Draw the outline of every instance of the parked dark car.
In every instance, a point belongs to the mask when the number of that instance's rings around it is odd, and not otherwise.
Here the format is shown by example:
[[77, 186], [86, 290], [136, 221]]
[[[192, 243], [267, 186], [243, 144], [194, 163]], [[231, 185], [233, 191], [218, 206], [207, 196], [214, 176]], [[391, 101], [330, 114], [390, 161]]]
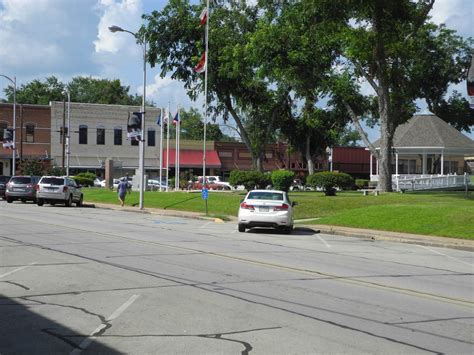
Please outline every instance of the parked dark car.
[[0, 199], [5, 199], [5, 195], [6, 185], [8, 181], [9, 181], [11, 177], [10, 176], [0, 175]]
[[21, 200], [22, 202], [31, 201], [36, 202], [36, 186], [41, 177], [39, 176], [13, 176], [6, 185], [5, 197], [8, 203], [10, 203], [16, 200]]

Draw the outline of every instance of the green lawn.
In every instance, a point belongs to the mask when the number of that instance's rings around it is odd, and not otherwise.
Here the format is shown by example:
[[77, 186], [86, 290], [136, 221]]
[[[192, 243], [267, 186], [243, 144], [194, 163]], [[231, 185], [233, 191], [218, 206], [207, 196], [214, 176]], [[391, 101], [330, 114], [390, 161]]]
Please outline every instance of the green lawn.
[[[470, 239], [474, 239], [474, 193], [470, 192], [467, 198], [464, 192], [424, 192], [400, 194], [396, 193], [363, 196], [361, 192], [341, 192], [332, 198], [318, 192], [296, 192], [290, 194], [291, 199], [299, 203], [295, 208], [295, 219], [315, 218], [315, 220], [304, 223], [324, 224], [431, 235]], [[205, 213], [205, 205], [200, 193], [174, 192], [145, 192], [144, 199], [145, 208], [158, 208], [200, 212]], [[220, 193], [210, 191], [208, 202], [208, 211], [211, 216], [236, 216], [240, 200], [245, 196], [243, 192]], [[91, 188], [84, 189], [85, 201], [91, 203], [96, 202], [118, 204], [117, 193], [108, 189]], [[126, 197], [126, 205], [138, 205], [139, 197], [138, 192], [133, 192]]]

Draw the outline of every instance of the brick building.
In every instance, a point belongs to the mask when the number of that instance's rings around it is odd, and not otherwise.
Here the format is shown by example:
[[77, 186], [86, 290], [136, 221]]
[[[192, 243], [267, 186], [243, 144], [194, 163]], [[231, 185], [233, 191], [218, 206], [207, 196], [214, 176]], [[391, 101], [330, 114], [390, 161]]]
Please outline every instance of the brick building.
[[[43, 161], [45, 167], [49, 167], [51, 156], [51, 111], [49, 106], [24, 104], [17, 104], [16, 109], [16, 150], [15, 152], [17, 173], [21, 173], [21, 164], [25, 159], [32, 158], [37, 158]], [[13, 104], [0, 104], [0, 139], [3, 139], [4, 129], [13, 129]], [[0, 146], [0, 174], [5, 175], [12, 175], [12, 167], [13, 151], [10, 149], [6, 149]]]

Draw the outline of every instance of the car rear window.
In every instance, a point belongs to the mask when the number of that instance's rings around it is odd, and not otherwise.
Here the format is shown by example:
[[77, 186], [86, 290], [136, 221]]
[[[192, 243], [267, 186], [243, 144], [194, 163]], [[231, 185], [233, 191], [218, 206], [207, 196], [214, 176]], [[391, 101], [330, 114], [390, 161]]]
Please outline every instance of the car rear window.
[[42, 184], [47, 184], [59, 186], [64, 185], [64, 179], [62, 178], [52, 177], [50, 178], [43, 178], [41, 181]]
[[10, 178], [9, 176], [0, 176], [0, 181], [1, 183], [8, 182]]
[[11, 183], [20, 184], [27, 184], [31, 183], [31, 177], [13, 177], [10, 181]]
[[267, 200], [283, 201], [283, 194], [281, 193], [267, 192], [250, 192], [248, 196], [248, 199]]

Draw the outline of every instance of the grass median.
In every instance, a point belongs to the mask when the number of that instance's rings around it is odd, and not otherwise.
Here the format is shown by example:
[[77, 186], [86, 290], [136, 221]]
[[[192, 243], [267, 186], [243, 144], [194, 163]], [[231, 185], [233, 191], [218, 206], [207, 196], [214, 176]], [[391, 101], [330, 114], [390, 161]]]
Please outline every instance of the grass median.
[[[370, 195], [365, 196], [357, 191], [340, 192], [335, 196], [329, 197], [319, 192], [290, 192], [290, 198], [299, 203], [295, 208], [295, 219], [313, 219], [303, 222], [307, 224], [322, 224], [410, 233], [428, 235], [470, 239], [474, 239], [474, 193], [470, 192], [466, 198], [465, 192], [421, 192], [400, 194], [396, 193], [388, 193], [377, 196]], [[145, 208], [157, 208], [205, 213], [205, 204], [199, 192], [158, 192], [146, 191], [144, 197]], [[216, 192], [210, 191], [208, 199], [208, 213], [213, 216], [237, 216], [239, 202], [244, 196], [245, 192]], [[117, 192], [107, 189], [89, 188], [84, 190], [85, 201], [89, 203], [106, 203], [118, 205]], [[132, 192], [126, 196], [126, 206], [138, 206], [139, 198], [139, 192]]]

